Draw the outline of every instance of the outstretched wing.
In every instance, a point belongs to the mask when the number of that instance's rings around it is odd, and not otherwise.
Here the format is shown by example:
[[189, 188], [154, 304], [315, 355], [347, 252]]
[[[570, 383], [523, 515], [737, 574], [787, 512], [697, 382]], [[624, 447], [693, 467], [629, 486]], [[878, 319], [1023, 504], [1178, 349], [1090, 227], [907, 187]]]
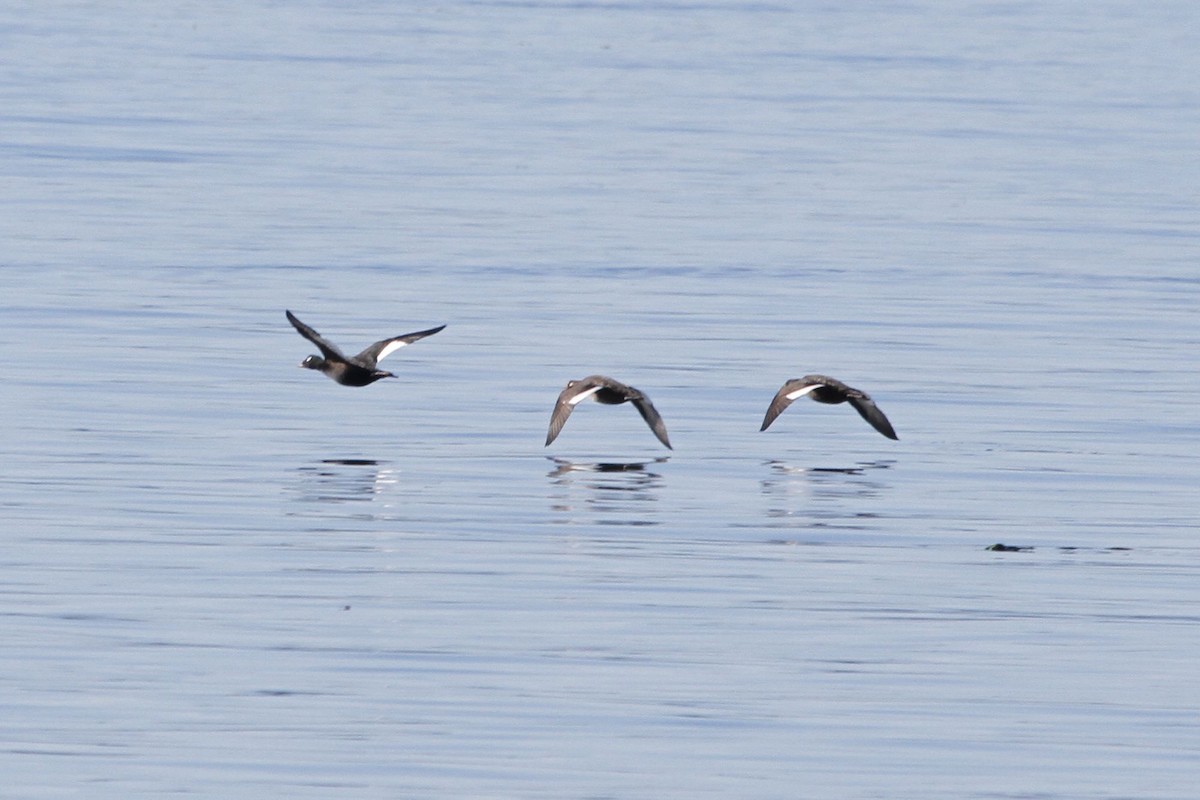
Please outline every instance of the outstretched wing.
[[649, 399], [638, 392], [640, 396], [631, 398], [631, 401], [660, 442], [669, 449], [673, 449], [668, 439], [667, 431], [663, 420]]
[[869, 396], [857, 390], [852, 390], [848, 395], [848, 401], [862, 417], [878, 431], [885, 436], [894, 440], [899, 440], [890, 422]]
[[324, 339], [318, 332], [295, 317], [290, 310], [285, 310], [286, 316], [289, 321], [301, 335], [319, 348], [326, 359], [344, 362], [348, 360], [338, 348]]
[[766, 412], [760, 431], [765, 431], [782, 412], [795, 400], [811, 392], [821, 384], [815, 383], [803, 383], [803, 378], [801, 382], [793, 381], [786, 382], [775, 395]]
[[354, 357], [356, 361], [374, 370], [377, 363], [400, 348], [443, 330], [447, 326], [443, 325], [430, 329], [406, 334], [379, 341], [371, 345]]
[[570, 381], [557, 398], [552, 414], [545, 445], [551, 444], [559, 434], [575, 406], [580, 402], [594, 395], [603, 388], [601, 384], [585, 379], [581, 381]]

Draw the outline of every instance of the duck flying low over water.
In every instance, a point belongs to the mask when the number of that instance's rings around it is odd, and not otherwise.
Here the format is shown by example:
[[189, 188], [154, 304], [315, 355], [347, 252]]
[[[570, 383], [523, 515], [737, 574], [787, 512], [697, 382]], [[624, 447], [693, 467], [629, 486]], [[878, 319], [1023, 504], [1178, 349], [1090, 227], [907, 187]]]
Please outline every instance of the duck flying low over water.
[[335, 346], [326, 340], [315, 330], [301, 321], [287, 309], [286, 317], [300, 334], [319, 348], [323, 356], [309, 355], [298, 366], [321, 371], [339, 384], [357, 387], [365, 386], [385, 377], [397, 377], [392, 373], [378, 368], [377, 363], [398, 349], [442, 330], [446, 325], [377, 341], [353, 357], [347, 357]]
[[864, 419], [883, 435], [894, 440], [899, 439], [888, 419], [867, 394], [830, 377], [821, 375], [808, 375], [798, 379], [790, 379], [780, 388], [767, 409], [760, 431], [765, 431], [780, 414], [795, 400], [806, 395], [816, 402], [831, 404], [849, 403]]
[[626, 385], [606, 376], [594, 375], [582, 379], [569, 381], [558, 397], [553, 410], [545, 445], [550, 445], [559, 434], [576, 405], [589, 398], [604, 405], [616, 405], [631, 402], [641, 415], [660, 442], [669, 449], [673, 449], [669, 441], [665, 424], [648, 397], [636, 388]]

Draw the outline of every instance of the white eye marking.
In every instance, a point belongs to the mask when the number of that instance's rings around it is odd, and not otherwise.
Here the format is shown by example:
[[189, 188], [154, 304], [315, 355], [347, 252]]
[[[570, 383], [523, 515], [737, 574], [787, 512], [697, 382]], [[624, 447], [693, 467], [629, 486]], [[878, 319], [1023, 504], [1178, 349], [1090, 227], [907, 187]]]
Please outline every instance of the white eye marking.
[[785, 395], [786, 398], [790, 400], [794, 400], [809, 393], [818, 388], [818, 385], [813, 384]]
[[568, 403], [573, 406], [597, 393], [602, 387], [597, 386], [588, 389], [573, 397], [568, 400]]

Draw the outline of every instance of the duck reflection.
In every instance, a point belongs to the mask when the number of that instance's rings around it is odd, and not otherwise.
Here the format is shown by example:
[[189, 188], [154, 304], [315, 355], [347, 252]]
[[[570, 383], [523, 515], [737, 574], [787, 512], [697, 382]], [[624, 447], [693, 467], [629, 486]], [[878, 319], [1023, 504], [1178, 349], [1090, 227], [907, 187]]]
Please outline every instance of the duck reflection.
[[548, 473], [552, 488], [551, 511], [565, 516], [560, 520], [569, 524], [592, 523], [608, 525], [650, 526], [659, 524], [656, 514], [663, 477], [653, 467], [668, 462], [667, 456], [644, 461], [575, 461], [551, 456], [554, 467]]
[[334, 504], [369, 502], [390, 486], [398, 482], [398, 474], [395, 469], [387, 467], [385, 462], [368, 459], [344, 458], [330, 458], [314, 464], [297, 468], [301, 478], [298, 485], [299, 499], [303, 502]]
[[829, 527], [868, 528], [867, 520], [876, 516], [863, 501], [877, 497], [889, 487], [885, 472], [893, 466], [894, 461], [860, 462], [850, 466], [832, 466], [824, 467], [802, 466], [776, 460], [765, 461], [769, 475], [760, 481], [761, 491], [768, 502], [766, 513], [779, 527]]

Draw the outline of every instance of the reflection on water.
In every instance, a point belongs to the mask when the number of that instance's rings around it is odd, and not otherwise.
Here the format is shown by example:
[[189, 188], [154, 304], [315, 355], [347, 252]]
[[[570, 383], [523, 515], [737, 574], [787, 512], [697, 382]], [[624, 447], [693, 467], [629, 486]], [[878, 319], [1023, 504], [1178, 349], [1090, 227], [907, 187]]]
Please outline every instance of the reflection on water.
[[657, 503], [664, 478], [651, 467], [668, 462], [668, 457], [659, 457], [649, 461], [617, 462], [586, 462], [550, 457], [555, 466], [548, 474], [551, 484], [550, 507], [556, 522], [571, 524], [590, 523], [609, 525], [647, 526], [659, 524]]
[[761, 493], [768, 502], [766, 515], [778, 527], [823, 528], [837, 527], [858, 529], [867, 527], [863, 520], [876, 518], [872, 503], [866, 503], [882, 494], [890, 485], [885, 479], [885, 472], [896, 462], [885, 460], [858, 463], [851, 466], [823, 467], [799, 466], [776, 460], [765, 462], [771, 473], [760, 481]]
[[386, 488], [398, 482], [397, 470], [384, 466], [386, 462], [364, 459], [335, 458], [322, 460], [318, 464], [299, 467], [298, 498], [301, 502], [326, 503], [352, 503], [372, 500]]

